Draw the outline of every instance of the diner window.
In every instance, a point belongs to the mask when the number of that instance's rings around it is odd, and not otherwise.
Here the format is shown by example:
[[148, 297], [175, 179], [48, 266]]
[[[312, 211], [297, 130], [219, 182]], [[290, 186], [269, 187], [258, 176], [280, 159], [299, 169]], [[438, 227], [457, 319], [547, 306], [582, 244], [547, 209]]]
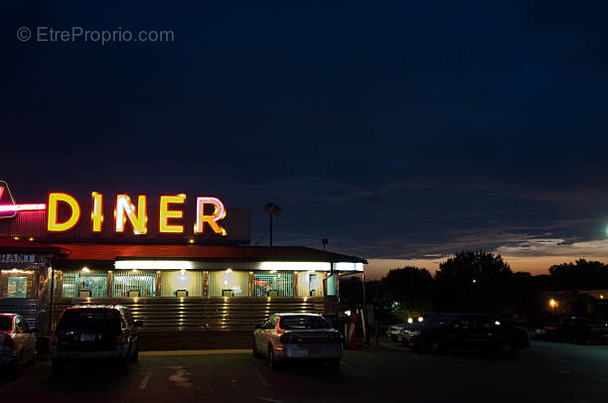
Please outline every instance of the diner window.
[[133, 270], [135, 271], [123, 272], [115, 272], [113, 283], [113, 297], [152, 297], [156, 296], [156, 272], [144, 272]]
[[323, 296], [323, 282], [324, 274], [319, 272], [304, 272], [297, 274], [298, 278], [297, 285], [297, 296], [303, 296], [301, 297], [312, 296]]
[[220, 296], [229, 297], [248, 296], [248, 284], [249, 276], [247, 272], [244, 272], [229, 270], [223, 271], [215, 271], [209, 273], [209, 296]]
[[28, 281], [27, 277], [23, 276], [8, 276], [7, 298], [27, 298], [27, 293], [28, 289], [27, 285]]
[[33, 271], [29, 270], [12, 269], [10, 270], [0, 270], [0, 298], [35, 298], [35, 290], [33, 286], [33, 280], [34, 278]]
[[62, 297], [70, 298], [81, 297], [107, 297], [107, 273], [77, 272], [65, 272], [63, 278]]
[[253, 288], [253, 295], [257, 297], [273, 296], [282, 297], [293, 297], [293, 273], [254, 273], [253, 280], [254, 281]]
[[163, 271], [161, 275], [161, 297], [167, 297], [194, 296], [202, 296], [202, 273], [188, 270], [178, 270], [176, 271]]

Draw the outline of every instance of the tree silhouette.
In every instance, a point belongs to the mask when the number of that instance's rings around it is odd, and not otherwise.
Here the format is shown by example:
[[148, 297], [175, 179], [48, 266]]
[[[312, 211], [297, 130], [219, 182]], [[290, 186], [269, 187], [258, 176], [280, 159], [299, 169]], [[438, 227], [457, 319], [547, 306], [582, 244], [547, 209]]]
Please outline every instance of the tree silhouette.
[[384, 280], [386, 290], [392, 301], [398, 303], [398, 312], [394, 312], [403, 318], [412, 315], [424, 315], [432, 312], [434, 281], [430, 272], [424, 268], [410, 267], [390, 270]]
[[566, 263], [549, 267], [550, 278], [554, 288], [560, 290], [582, 290], [603, 289], [608, 288], [608, 266], [598, 261], [588, 261], [584, 259], [580, 259], [573, 263]]
[[440, 268], [435, 276], [437, 291], [436, 306], [440, 310], [474, 311], [500, 313], [513, 308], [512, 303], [508, 297], [513, 277], [513, 273], [508, 264], [504, 262], [501, 256], [482, 251], [465, 251], [459, 253], [440, 264]]

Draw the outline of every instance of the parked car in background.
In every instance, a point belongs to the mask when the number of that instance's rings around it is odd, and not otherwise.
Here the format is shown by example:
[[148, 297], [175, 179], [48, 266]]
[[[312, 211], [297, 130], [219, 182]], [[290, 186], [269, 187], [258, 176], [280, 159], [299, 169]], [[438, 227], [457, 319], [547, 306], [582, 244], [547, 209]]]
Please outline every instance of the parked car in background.
[[606, 344], [608, 337], [608, 323], [595, 323], [584, 317], [568, 316], [560, 319], [560, 320], [545, 327], [542, 336], [545, 340], [581, 343]]
[[386, 334], [388, 338], [396, 342], [403, 342], [403, 336], [408, 331], [412, 329], [417, 329], [418, 327], [425, 319], [421, 316], [407, 318], [407, 322], [399, 323], [389, 326]]
[[18, 375], [23, 366], [27, 363], [35, 361], [37, 354], [36, 346], [37, 342], [36, 334], [36, 329], [30, 330], [25, 320], [20, 314], [12, 313], [0, 313], [0, 367], [10, 370], [14, 375]]
[[253, 333], [252, 348], [254, 357], [267, 356], [271, 369], [275, 370], [279, 368], [280, 364], [286, 361], [316, 361], [328, 363], [331, 369], [338, 370], [343, 353], [343, 342], [341, 334], [336, 330], [332, 328], [328, 321], [320, 315], [314, 314], [290, 313], [278, 313], [272, 315], [260, 325], [256, 325]]
[[55, 373], [63, 371], [71, 362], [102, 359], [115, 361], [124, 374], [129, 370], [131, 363], [138, 361], [139, 351], [139, 340], [138, 327], [142, 326], [142, 322], [134, 320], [126, 307], [118, 305], [83, 305], [66, 308], [61, 315], [51, 339], [50, 351], [52, 360], [52, 371]]
[[490, 351], [498, 352], [504, 355], [508, 355], [516, 351], [530, 346], [527, 329], [513, 325], [498, 318], [490, 315], [467, 313], [442, 313], [430, 317], [416, 328], [408, 331], [403, 337], [403, 343], [410, 346], [416, 351], [424, 349], [432, 351], [445, 350], [467, 350]]
[[386, 336], [393, 341], [398, 341], [401, 334], [404, 328], [408, 326], [408, 322], [403, 322], [405, 323], [400, 323], [394, 324], [389, 326], [387, 330]]

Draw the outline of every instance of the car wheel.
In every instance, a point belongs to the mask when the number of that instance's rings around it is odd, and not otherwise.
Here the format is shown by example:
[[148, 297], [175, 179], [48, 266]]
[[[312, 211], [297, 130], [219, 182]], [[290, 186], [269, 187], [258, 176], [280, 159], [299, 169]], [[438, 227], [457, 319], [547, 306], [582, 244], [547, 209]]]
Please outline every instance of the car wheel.
[[514, 349], [513, 344], [509, 341], [503, 341], [499, 346], [499, 353], [503, 356], [509, 356], [513, 354], [514, 353]]
[[339, 369], [341, 360], [339, 359], [334, 359], [329, 361], [329, 366], [330, 370], [334, 371], [338, 371]]
[[429, 342], [429, 350], [434, 353], [439, 351], [441, 349], [441, 345], [439, 341], [440, 340], [434, 339]]
[[130, 355], [119, 360], [119, 367], [120, 373], [124, 375], [128, 373], [130, 368], [131, 360], [131, 359]]
[[137, 363], [139, 360], [139, 349], [136, 349], [131, 356], [131, 362], [133, 363]]
[[10, 376], [15, 379], [19, 378], [20, 375], [22, 371], [24, 364], [23, 356], [23, 352], [22, 352], [15, 358], [15, 362], [14, 364], [10, 369]]
[[258, 352], [255, 337], [253, 337], [252, 342], [252, 349], [253, 357], [256, 358], [261, 358], [261, 354]]
[[269, 345], [268, 349], [268, 353], [269, 365], [271, 370], [275, 371], [279, 369], [279, 364], [276, 360], [275, 356], [274, 351], [271, 345]]

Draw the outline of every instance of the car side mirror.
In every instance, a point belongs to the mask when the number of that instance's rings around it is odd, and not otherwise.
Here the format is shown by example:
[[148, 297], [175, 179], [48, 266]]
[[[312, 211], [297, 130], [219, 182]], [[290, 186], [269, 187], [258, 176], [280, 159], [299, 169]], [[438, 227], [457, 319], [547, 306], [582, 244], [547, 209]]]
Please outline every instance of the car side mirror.
[[139, 320], [135, 320], [137, 321], [134, 321], [134, 326], [139, 327], [143, 326], [143, 321]]
[[261, 325], [260, 324], [256, 324], [255, 326], [254, 324], [254, 329], [261, 329]]

